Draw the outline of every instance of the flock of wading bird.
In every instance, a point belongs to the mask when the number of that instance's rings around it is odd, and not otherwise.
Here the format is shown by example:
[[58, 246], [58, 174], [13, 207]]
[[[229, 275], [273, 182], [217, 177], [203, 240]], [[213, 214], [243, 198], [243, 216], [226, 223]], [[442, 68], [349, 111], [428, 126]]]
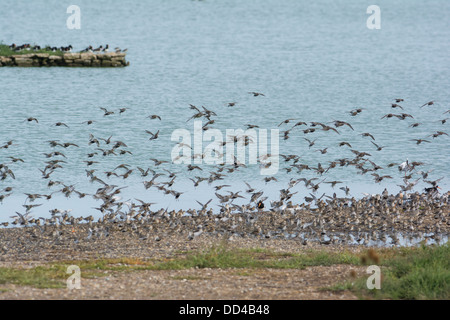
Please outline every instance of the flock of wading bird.
[[[232, 187], [226, 184], [213, 186], [221, 210], [214, 210], [210, 205], [212, 199], [204, 203], [198, 202], [200, 208], [184, 210], [151, 209], [156, 203], [136, 199], [123, 201], [120, 195], [122, 189], [127, 187], [105, 182], [112, 177], [126, 179], [137, 172], [142, 178], [145, 189], [156, 189], [179, 200], [183, 193], [172, 189], [178, 174], [162, 167], [170, 161], [151, 158], [153, 166], [148, 168], [136, 167], [123, 163], [108, 171], [100, 172], [90, 167], [98, 163], [95, 158], [132, 154], [125, 142], [89, 134], [88, 145], [96, 149], [89, 153], [84, 161], [86, 174], [92, 184], [98, 184], [98, 190], [92, 194], [85, 193], [52, 178], [54, 172], [62, 169], [66, 159], [64, 148], [80, 148], [76, 143], [48, 140], [52, 152], [44, 153], [47, 159], [45, 168], [39, 169], [51, 192], [47, 194], [25, 194], [24, 212], [17, 212], [12, 217], [12, 225], [33, 227], [36, 236], [48, 234], [55, 241], [69, 238], [77, 243], [82, 240], [90, 241], [108, 236], [115, 230], [128, 231], [142, 240], [159, 240], [170, 233], [185, 234], [188, 239], [192, 239], [204, 233], [234, 237], [283, 237], [287, 239], [299, 239], [305, 244], [309, 240], [316, 240], [324, 244], [353, 241], [361, 244], [373, 241], [388, 241], [397, 245], [399, 233], [412, 237], [423, 236], [437, 239], [450, 230], [449, 205], [449, 192], [440, 192], [439, 181], [443, 179], [431, 180], [428, 175], [434, 170], [427, 171], [419, 170], [425, 163], [407, 160], [401, 163], [389, 163], [387, 167], [397, 167], [403, 181], [399, 192], [395, 195], [388, 193], [386, 188], [382, 194], [368, 195], [358, 199], [350, 195], [350, 189], [346, 186], [340, 187], [346, 196], [316, 195], [321, 184], [330, 184], [333, 189], [342, 181], [327, 181], [326, 173], [333, 168], [353, 166], [359, 174], [371, 174], [377, 184], [393, 176], [377, 174], [383, 167], [373, 162], [370, 153], [355, 150], [349, 142], [344, 141], [337, 143], [339, 147], [348, 147], [354, 156], [350, 158], [335, 159], [326, 165], [319, 163], [315, 168], [301, 162], [301, 157], [293, 154], [281, 154], [286, 173], [295, 176], [289, 180], [286, 188], [279, 190], [279, 199], [267, 203], [268, 197], [245, 181], [247, 189], [243, 191], [220, 191]], [[103, 214], [96, 222], [93, 215], [76, 217], [70, 215], [70, 210], [51, 209], [49, 218], [32, 216], [33, 209], [39, 206], [35, 201], [50, 200], [55, 193], [82, 198], [90, 196], [103, 203], [95, 209]], [[322, 131], [339, 134], [340, 127], [346, 126], [354, 132], [353, 126], [348, 121], [336, 120], [326, 123], [301, 121], [291, 118], [278, 123], [278, 127], [287, 127], [280, 135], [286, 141], [293, 131], [302, 131], [304, 135]], [[211, 165], [215, 169], [203, 175], [206, 170], [196, 165], [187, 164], [185, 169], [199, 174], [192, 180], [194, 188], [203, 183], [211, 184], [224, 179], [226, 175], [247, 167], [234, 157], [234, 163]], [[187, 121], [194, 119], [206, 120], [202, 130], [209, 130], [215, 122], [216, 112], [203, 107], [191, 106], [194, 113]], [[24, 162], [21, 158], [9, 156], [7, 161], [0, 164], [0, 177], [2, 185], [15, 176], [9, 165]], [[297, 193], [290, 189], [302, 182], [310, 192], [303, 204], [295, 203], [291, 198]], [[437, 131], [413, 140], [416, 144], [431, 143], [433, 139], [449, 135], [442, 131]], [[402, 121], [415, 116], [405, 113], [387, 113], [379, 121], [396, 118]], [[128, 112], [129, 108], [112, 109], [100, 108], [106, 118]], [[232, 137], [225, 143], [252, 143], [251, 137], [245, 134]], [[14, 187], [2, 186], [0, 190], [0, 203], [12, 194]], [[381, 151], [384, 147], [376, 143], [373, 135], [367, 132], [357, 134], [370, 140], [376, 151]], [[150, 141], [159, 139], [160, 130], [145, 131]], [[270, 166], [271, 154], [258, 157], [261, 166]], [[413, 190], [420, 179], [430, 186], [420, 192]], [[433, 108], [433, 112], [437, 113], [436, 102], [430, 101], [416, 108]], [[365, 108], [357, 108], [348, 112], [350, 117], [359, 117]], [[403, 110], [402, 99], [394, 99], [391, 108]], [[0, 151], [14, 147], [14, 141], [9, 141], [0, 146]], [[159, 115], [154, 114], [146, 116], [152, 121], [163, 121]], [[301, 176], [305, 171], [312, 172], [317, 176], [309, 179]], [[39, 120], [31, 116], [23, 121], [39, 124]], [[310, 149], [317, 141], [304, 137]], [[249, 203], [237, 205], [235, 199], [247, 199]], [[70, 128], [67, 123], [58, 122], [53, 126]], [[273, 176], [263, 178], [266, 183], [278, 180]], [[87, 120], [82, 123], [88, 126], [95, 124], [95, 120]], [[236, 102], [230, 102], [225, 105], [230, 108], [238, 107]], [[265, 95], [258, 92], [248, 92], [255, 97]], [[260, 128], [256, 124], [246, 124], [247, 128]], [[326, 154], [328, 147], [314, 151]], [[422, 124], [416, 122], [408, 126], [414, 128]], [[204, 154], [194, 154], [191, 158], [204, 157]], [[447, 119], [441, 119], [439, 125], [444, 125]], [[217, 150], [212, 150], [219, 156], [224, 156]], [[7, 227], [10, 222], [4, 222], [0, 225]]]

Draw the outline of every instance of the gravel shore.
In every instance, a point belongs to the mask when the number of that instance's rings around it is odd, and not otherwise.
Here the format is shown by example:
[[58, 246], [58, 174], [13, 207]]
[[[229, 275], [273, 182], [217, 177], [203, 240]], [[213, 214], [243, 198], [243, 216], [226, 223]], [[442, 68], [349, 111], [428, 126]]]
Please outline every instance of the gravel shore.
[[[364, 246], [335, 244], [324, 245], [317, 242], [305, 242], [302, 238], [288, 240], [279, 238], [239, 237], [231, 234], [211, 235], [204, 233], [195, 237], [191, 237], [187, 234], [179, 233], [156, 232], [148, 235], [145, 239], [130, 231], [123, 231], [123, 225], [108, 225], [108, 234], [88, 239], [89, 231], [93, 227], [86, 224], [81, 224], [74, 227], [70, 226], [48, 226], [44, 232], [35, 227], [0, 229], [0, 241], [1, 245], [0, 266], [31, 266], [50, 262], [105, 258], [109, 259], [125, 257], [144, 259], [164, 259], [176, 257], [189, 252], [210, 248], [219, 245], [225, 241], [229, 248], [263, 248], [278, 252], [286, 252], [295, 253], [302, 252], [306, 249], [343, 250], [350, 250], [358, 252]], [[54, 236], [54, 232], [59, 232], [59, 238]]]
[[99, 278], [81, 278], [81, 289], [77, 290], [61, 289], [40, 289], [10, 284], [1, 286], [0, 299], [13, 299], [58, 300], [62, 299], [79, 300], [83, 299], [106, 300], [268, 300], [346, 299], [358, 299], [350, 291], [331, 292], [322, 289], [337, 283], [350, 279], [350, 271], [354, 270], [360, 276], [364, 275], [365, 268], [359, 267], [350, 267], [346, 265], [308, 267], [304, 270], [292, 269], [202, 269], [145, 271], [121, 272], [111, 272]]
[[[327, 207], [292, 209], [279, 212], [268, 211], [210, 214], [205, 212], [189, 215], [179, 212], [160, 211], [142, 215], [129, 216], [122, 220], [106, 216], [98, 222], [74, 223], [74, 219], [65, 219], [63, 224], [49, 224], [0, 229], [0, 267], [29, 268], [54, 262], [66, 262], [97, 259], [132, 258], [148, 261], [162, 261], [186, 256], [190, 253], [225, 244], [228, 248], [251, 249], [264, 249], [281, 253], [299, 253], [317, 250], [360, 253], [373, 246], [399, 246], [399, 239], [415, 239], [433, 242], [447, 241], [450, 228], [448, 204], [440, 202], [429, 202], [426, 208], [421, 201], [418, 206], [405, 206], [389, 211], [389, 207], [354, 208], [350, 207]], [[365, 268], [348, 265], [311, 266], [303, 270], [293, 269], [217, 269], [153, 270], [122, 272], [111, 271], [106, 277], [83, 279], [83, 290], [53, 289], [35, 289], [7, 283], [0, 287], [0, 299], [330, 299], [352, 299], [357, 298], [349, 292], [329, 292], [322, 289], [350, 278], [351, 271], [364, 276]]]
[[[337, 292], [324, 291], [323, 288], [350, 279], [351, 269], [362, 276], [366, 268], [356, 266], [342, 265], [316, 266], [303, 269], [246, 269], [194, 268], [182, 270], [100, 271], [105, 273], [98, 277], [84, 278], [81, 270], [81, 290], [57, 289], [41, 289], [13, 284], [0, 284], [0, 299], [36, 299], [40, 300], [67, 299], [135, 299], [182, 300], [186, 299], [201, 300], [281, 300], [304, 299], [357, 299], [352, 293], [347, 291]], [[274, 252], [299, 253], [315, 249], [339, 252], [346, 250], [357, 252], [367, 249], [362, 246], [324, 245], [314, 242], [303, 244], [303, 241], [263, 238], [244, 238], [217, 236], [202, 234], [190, 240], [183, 234], [164, 235], [157, 241], [153, 235], [143, 241], [131, 233], [116, 231], [111, 227], [109, 236], [75, 243], [74, 238], [87, 235], [89, 226], [79, 225], [74, 230], [68, 226], [59, 228], [63, 235], [57, 241], [52, 237], [37, 237], [35, 227], [2, 229], [0, 235], [2, 246], [7, 248], [0, 256], [0, 267], [30, 268], [55, 262], [107, 258], [136, 258], [146, 260], [162, 260], [184, 256], [189, 252], [195, 252], [225, 243], [228, 248], [263, 248]], [[5, 242], [5, 238], [12, 239]]]

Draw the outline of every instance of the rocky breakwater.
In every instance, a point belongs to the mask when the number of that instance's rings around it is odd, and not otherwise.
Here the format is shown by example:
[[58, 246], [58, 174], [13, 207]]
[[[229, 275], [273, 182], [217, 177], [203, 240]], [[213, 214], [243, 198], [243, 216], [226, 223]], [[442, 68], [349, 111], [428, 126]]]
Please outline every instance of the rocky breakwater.
[[16, 67], [49, 67], [53, 66], [66, 67], [124, 67], [129, 65], [125, 58], [126, 53], [116, 53], [112, 52], [110, 53], [95, 54], [93, 53], [65, 53], [62, 55], [52, 55], [48, 53], [35, 53], [7, 56], [0, 56], [0, 67], [5, 66]]

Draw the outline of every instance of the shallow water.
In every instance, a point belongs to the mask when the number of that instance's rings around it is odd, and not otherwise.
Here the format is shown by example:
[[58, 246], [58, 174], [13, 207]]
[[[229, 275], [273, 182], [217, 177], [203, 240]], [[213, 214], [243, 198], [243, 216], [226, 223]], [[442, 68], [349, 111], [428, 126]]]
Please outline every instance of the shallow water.
[[[288, 140], [280, 139], [280, 153], [301, 155], [303, 163], [315, 166], [335, 159], [354, 156], [348, 148], [336, 146], [341, 141], [350, 141], [353, 149], [369, 152], [371, 160], [383, 167], [392, 162], [421, 161], [426, 164], [418, 170], [434, 170], [428, 179], [439, 179], [443, 192], [449, 189], [448, 165], [450, 140], [446, 134], [419, 145], [409, 139], [424, 138], [438, 130], [448, 132], [448, 124], [439, 124], [450, 104], [450, 65], [448, 61], [450, 30], [448, 23], [449, 1], [379, 1], [382, 22], [380, 31], [366, 28], [366, 7], [359, 1], [346, 1], [302, 3], [298, 1], [148, 1], [138, 3], [134, 1], [78, 1], [82, 20], [81, 30], [67, 30], [66, 4], [54, 1], [19, 1], [4, 3], [0, 15], [0, 40], [7, 44], [28, 42], [43, 45], [73, 45], [76, 50], [107, 43], [112, 47], [128, 48], [129, 67], [121, 69], [0, 68], [0, 145], [12, 139], [15, 145], [0, 151], [0, 163], [8, 163], [10, 155], [26, 161], [9, 165], [17, 177], [0, 182], [0, 190], [11, 185], [15, 192], [0, 205], [0, 222], [22, 209], [27, 193], [50, 193], [38, 169], [43, 169], [47, 160], [43, 154], [56, 150], [64, 152], [67, 158], [64, 168], [56, 170], [51, 177], [84, 192], [94, 192], [100, 185], [90, 183], [85, 174], [87, 154], [96, 148], [87, 144], [89, 135], [124, 141], [133, 155], [96, 157], [99, 163], [92, 166], [99, 174], [124, 163], [145, 168], [154, 166], [150, 158], [170, 161], [175, 142], [169, 140], [173, 131], [180, 128], [193, 132], [193, 121], [186, 122], [194, 113], [189, 104], [206, 107], [218, 113], [213, 126], [225, 134], [227, 129], [245, 129], [246, 123], [257, 124], [262, 129], [286, 129], [291, 126], [277, 124], [288, 118], [325, 122], [340, 120], [351, 122], [355, 132], [344, 126], [338, 129], [340, 134], [323, 131], [305, 135], [300, 131], [292, 132]], [[203, 203], [214, 197], [214, 190], [204, 182], [196, 190], [189, 179], [200, 173], [187, 171], [185, 166], [172, 164], [163, 167], [179, 173], [173, 188], [184, 193], [178, 200], [153, 190], [145, 190], [137, 170], [127, 179], [111, 179], [106, 182], [129, 187], [123, 191], [123, 200], [138, 198], [170, 209], [199, 207], [197, 200]], [[381, 175], [391, 174], [395, 179], [377, 185], [370, 174], [360, 175], [351, 167], [331, 170], [322, 177], [306, 171], [300, 176], [342, 181], [333, 189], [324, 183], [317, 193], [345, 195], [339, 187], [349, 185], [352, 196], [361, 197], [363, 193], [382, 192], [386, 186], [391, 193], [398, 192], [402, 179], [396, 167], [376, 171]], [[274, 200], [292, 177], [299, 178], [298, 174], [286, 174], [283, 169], [274, 175], [278, 182], [263, 183], [257, 164], [228, 175], [220, 184], [232, 184], [232, 191], [245, 190], [244, 180]], [[56, 193], [50, 202], [35, 200], [43, 205], [33, 210], [34, 216], [46, 216], [51, 208], [72, 209], [74, 215], [92, 214], [100, 202], [89, 199], [66, 198]], [[51, 149], [47, 141], [52, 139], [77, 143], [81, 148]], [[291, 200], [301, 203], [310, 192], [300, 183], [291, 190], [299, 192]], [[415, 119], [380, 119], [385, 113], [411, 113]], [[378, 153], [368, 139], [358, 134], [369, 131], [384, 149]], [[394, 98], [403, 98], [404, 111], [389, 108]], [[160, 131], [158, 140], [149, 141], [145, 130]], [[105, 118], [99, 106], [116, 111], [115, 115]], [[364, 111], [354, 118], [347, 112], [360, 106]], [[310, 149], [304, 138], [317, 139], [316, 145]], [[149, 114], [160, 114], [162, 121], [146, 119]], [[435, 106], [419, 108], [431, 99], [437, 101]], [[51, 126], [58, 121], [67, 123], [71, 128]], [[38, 118], [39, 124], [24, 122], [30, 116]], [[248, 91], [262, 92], [266, 97], [253, 97]], [[90, 127], [81, 123], [89, 119], [98, 121]], [[130, 108], [124, 114], [117, 115], [119, 107]], [[422, 191], [426, 184], [419, 182], [415, 190]], [[327, 147], [328, 151], [325, 155], [315, 150]], [[415, 129], [408, 126], [415, 122], [423, 123]], [[230, 109], [226, 104], [235, 101], [237, 105]]]

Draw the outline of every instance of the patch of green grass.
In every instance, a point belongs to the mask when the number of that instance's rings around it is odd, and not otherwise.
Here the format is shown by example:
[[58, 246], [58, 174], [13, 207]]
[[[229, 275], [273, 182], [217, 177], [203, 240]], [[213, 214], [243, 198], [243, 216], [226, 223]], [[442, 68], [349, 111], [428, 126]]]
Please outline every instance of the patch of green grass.
[[[146, 260], [135, 258], [104, 259], [100, 258], [77, 261], [64, 261], [30, 269], [0, 268], [0, 284], [13, 283], [41, 288], [58, 288], [65, 287], [65, 281], [70, 276], [66, 272], [68, 265], [76, 265], [80, 267], [82, 279], [105, 276], [110, 272], [125, 272], [143, 270], [180, 270], [194, 268], [215, 268], [245, 270], [245, 275], [251, 275], [251, 269], [269, 268], [276, 269], [303, 269], [310, 266], [329, 266], [339, 264], [345, 264], [355, 266], [374, 264], [382, 266], [382, 274], [385, 278], [382, 282], [382, 290], [367, 290], [366, 285], [367, 276], [350, 282], [336, 285], [325, 290], [339, 291], [344, 290], [350, 290], [362, 298], [426, 299], [449, 299], [450, 285], [449, 246], [437, 247], [407, 248], [369, 249], [366, 254], [359, 254], [348, 251], [337, 252], [320, 250], [309, 250], [301, 253], [281, 252], [260, 248], [246, 249], [230, 248], [224, 243], [201, 251], [189, 252], [185, 255], [169, 259], [153, 260]], [[189, 276], [180, 277], [174, 279], [188, 279]], [[201, 279], [196, 276], [194, 280]]]
[[117, 259], [113, 260], [101, 259], [100, 260], [63, 262], [30, 268], [0, 268], [0, 284], [10, 283], [19, 285], [30, 286], [38, 288], [62, 288], [66, 287], [66, 281], [70, 274], [66, 273], [68, 266], [72, 265], [76, 265], [80, 267], [82, 273], [81, 276], [85, 278], [90, 278], [108, 275], [100, 271], [111, 270], [125, 270], [130, 269], [123, 265], [114, 265], [117, 263], [121, 263], [130, 259]]
[[64, 287], [65, 283], [60, 280], [60, 274], [51, 268], [45, 267], [34, 267], [36, 268], [26, 269], [0, 268], [0, 284], [4, 284], [9, 283], [21, 285], [32, 286], [38, 288], [59, 288]]
[[[349, 289], [360, 297], [366, 299], [404, 299], [408, 300], [441, 299], [446, 300], [450, 299], [450, 245], [448, 244], [441, 246], [424, 246], [399, 250], [398, 255], [393, 255], [383, 261], [381, 289], [367, 289], [366, 281], [368, 276], [355, 280], [353, 284], [347, 283], [338, 285]], [[337, 286], [329, 289], [336, 290]]]
[[308, 266], [315, 266], [319, 265], [326, 266], [337, 264], [359, 264], [360, 259], [357, 255], [345, 252], [341, 253], [335, 253], [319, 251], [303, 254], [280, 252], [276, 252], [264, 249], [229, 249], [225, 246], [221, 245], [219, 246], [210, 248], [206, 250], [189, 255], [185, 258], [172, 260], [158, 263], [150, 268], [155, 269], [163, 270], [174, 269], [203, 268], [263, 268], [286, 269], [303, 269]]
[[67, 267], [71, 265], [76, 265], [81, 269], [81, 278], [89, 278], [106, 276], [109, 272], [122, 272], [142, 270], [180, 270], [194, 268], [219, 268], [252, 269], [263, 268], [286, 269], [302, 269], [308, 266], [342, 264], [359, 264], [359, 256], [348, 253], [330, 253], [319, 251], [313, 251], [303, 254], [280, 252], [257, 248], [253, 249], [230, 249], [224, 244], [197, 252], [189, 252], [186, 256], [169, 259], [148, 261], [136, 258], [100, 259], [73, 261], [64, 261], [28, 269], [8, 268], [0, 268], [0, 284], [11, 283], [22, 285], [27, 285], [40, 288], [61, 288], [66, 286], [65, 280], [71, 275], [66, 273]]
[[9, 48], [9, 45], [1, 44], [0, 45], [0, 56], [5, 56], [7, 57], [15, 55], [21, 55], [33, 53], [47, 53], [51, 55], [60, 56], [64, 54], [61, 50], [58, 50], [54, 52], [50, 50], [46, 50], [44, 49], [33, 51], [35, 50], [29, 50], [31, 51], [26, 50], [22, 50], [17, 52]]

